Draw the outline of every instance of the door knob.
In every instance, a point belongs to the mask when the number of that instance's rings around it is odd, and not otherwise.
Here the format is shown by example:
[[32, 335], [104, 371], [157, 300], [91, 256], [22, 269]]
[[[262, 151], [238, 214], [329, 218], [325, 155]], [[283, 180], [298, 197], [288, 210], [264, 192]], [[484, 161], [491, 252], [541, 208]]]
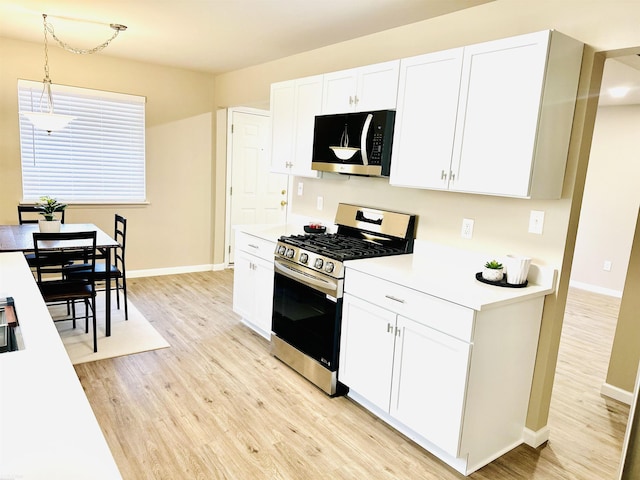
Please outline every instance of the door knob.
[[284, 188], [281, 192], [282, 195], [285, 195], [286, 194], [286, 190]]
[[281, 206], [284, 206], [288, 203], [284, 200], [283, 200], [280, 202]]

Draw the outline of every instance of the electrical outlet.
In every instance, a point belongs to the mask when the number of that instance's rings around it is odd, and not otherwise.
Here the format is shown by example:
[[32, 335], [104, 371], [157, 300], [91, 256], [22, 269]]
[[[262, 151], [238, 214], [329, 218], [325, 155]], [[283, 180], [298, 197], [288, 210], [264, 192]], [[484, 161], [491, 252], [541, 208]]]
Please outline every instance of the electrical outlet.
[[318, 196], [317, 199], [317, 210], [323, 210], [323, 198], [322, 196]]
[[540, 211], [532, 210], [530, 214], [528, 233], [541, 234], [543, 233], [544, 217], [544, 211]]
[[474, 220], [472, 219], [463, 219], [462, 223], [461, 236], [463, 238], [467, 239], [471, 239], [473, 234]]
[[611, 271], [612, 266], [612, 262], [608, 260], [605, 260], [603, 266], [603, 270], [608, 272]]
[[303, 194], [303, 182], [299, 182], [297, 186], [297, 194], [298, 196], [302, 196]]

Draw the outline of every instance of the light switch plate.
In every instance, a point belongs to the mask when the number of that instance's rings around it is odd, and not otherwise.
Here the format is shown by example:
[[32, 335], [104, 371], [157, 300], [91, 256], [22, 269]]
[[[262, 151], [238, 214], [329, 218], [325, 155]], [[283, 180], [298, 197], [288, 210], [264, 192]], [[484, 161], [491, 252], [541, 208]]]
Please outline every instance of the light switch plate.
[[318, 196], [317, 199], [317, 210], [323, 210], [323, 198], [322, 196]]
[[472, 219], [468, 219], [464, 218], [462, 224], [461, 233], [461, 237], [467, 239], [471, 239], [473, 234], [474, 220]]
[[528, 233], [543, 234], [544, 218], [544, 211], [532, 210], [530, 214]]
[[303, 182], [299, 182], [297, 186], [297, 194], [298, 196], [302, 196], [303, 194]]

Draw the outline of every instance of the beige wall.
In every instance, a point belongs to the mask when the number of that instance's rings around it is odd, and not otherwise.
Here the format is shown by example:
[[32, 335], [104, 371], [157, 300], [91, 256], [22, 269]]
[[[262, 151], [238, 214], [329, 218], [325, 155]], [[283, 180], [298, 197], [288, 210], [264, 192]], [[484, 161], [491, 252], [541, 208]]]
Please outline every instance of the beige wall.
[[[54, 83], [146, 96], [147, 152], [146, 161], [148, 205], [115, 205], [94, 207], [72, 205], [67, 212], [67, 222], [93, 222], [109, 232], [113, 231], [113, 214], [117, 211], [129, 219], [127, 266], [129, 271], [211, 264], [212, 206], [213, 185], [212, 170], [214, 122], [213, 75], [117, 59], [103, 55], [79, 56], [68, 53], [57, 47], [52, 47], [49, 52], [50, 74]], [[22, 199], [17, 102], [17, 78], [41, 80], [43, 76], [43, 45], [0, 38], [0, 189], [0, 223], [17, 223], [16, 205]]]
[[[640, 127], [640, 105], [602, 107], [598, 109], [580, 219], [571, 279], [572, 283], [579, 287], [594, 289], [603, 293], [621, 296], [624, 286], [640, 199], [640, 190], [637, 185], [640, 174], [637, 140]], [[604, 271], [603, 266], [605, 259], [612, 262], [611, 271]]]
[[[640, 290], [640, 215], [637, 215], [637, 219], [628, 273], [624, 287], [623, 300], [621, 306], [616, 329], [610, 362], [605, 383], [629, 392], [633, 392], [636, 378], [636, 374], [640, 358], [640, 295], [637, 294]], [[636, 214], [639, 213], [636, 207]]]
[[[348, 180], [320, 179], [294, 179], [304, 182], [304, 196], [292, 198], [292, 212], [332, 220], [337, 201], [352, 201], [416, 212], [419, 216], [418, 237], [498, 255], [514, 251], [530, 255], [538, 262], [554, 266], [561, 271], [558, 294], [547, 298], [527, 424], [534, 431], [546, 425], [579, 214], [582, 191], [589, 155], [590, 141], [597, 103], [586, 95], [597, 95], [604, 58], [593, 58], [593, 51], [640, 46], [640, 31], [631, 19], [640, 15], [640, 4], [620, 1], [591, 1], [588, 9], [576, 9], [576, 2], [566, 1], [523, 2], [516, 0], [498, 0], [493, 3], [339, 44], [216, 77], [216, 106], [242, 105], [245, 100], [254, 106], [267, 102], [270, 82], [337, 70], [539, 30], [553, 28], [593, 46], [587, 53], [580, 89], [584, 96], [578, 107], [562, 200], [553, 201], [531, 201], [449, 193], [412, 190], [389, 187], [384, 180], [352, 178]], [[544, 235], [527, 234], [529, 213], [532, 209], [545, 211]], [[461, 240], [460, 231], [462, 217], [474, 218], [475, 223], [473, 240]], [[324, 209], [319, 213], [315, 208], [317, 195], [324, 196]], [[591, 73], [595, 69], [595, 84], [591, 80]]]

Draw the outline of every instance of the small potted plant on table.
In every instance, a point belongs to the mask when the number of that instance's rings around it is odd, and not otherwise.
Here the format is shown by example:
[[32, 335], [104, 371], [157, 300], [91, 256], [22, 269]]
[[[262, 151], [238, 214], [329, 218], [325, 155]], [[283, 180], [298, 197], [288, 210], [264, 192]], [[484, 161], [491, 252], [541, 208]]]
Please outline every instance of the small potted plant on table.
[[60, 232], [60, 228], [61, 220], [55, 218], [55, 212], [63, 211], [68, 205], [58, 202], [56, 199], [49, 196], [42, 196], [37, 204], [37, 208], [40, 210], [40, 214], [44, 217], [44, 220], [39, 220], [39, 231], [45, 233], [55, 233]]
[[490, 281], [497, 282], [502, 280], [504, 275], [503, 270], [503, 264], [495, 260], [485, 262], [484, 270], [483, 268], [482, 275], [483, 279]]

